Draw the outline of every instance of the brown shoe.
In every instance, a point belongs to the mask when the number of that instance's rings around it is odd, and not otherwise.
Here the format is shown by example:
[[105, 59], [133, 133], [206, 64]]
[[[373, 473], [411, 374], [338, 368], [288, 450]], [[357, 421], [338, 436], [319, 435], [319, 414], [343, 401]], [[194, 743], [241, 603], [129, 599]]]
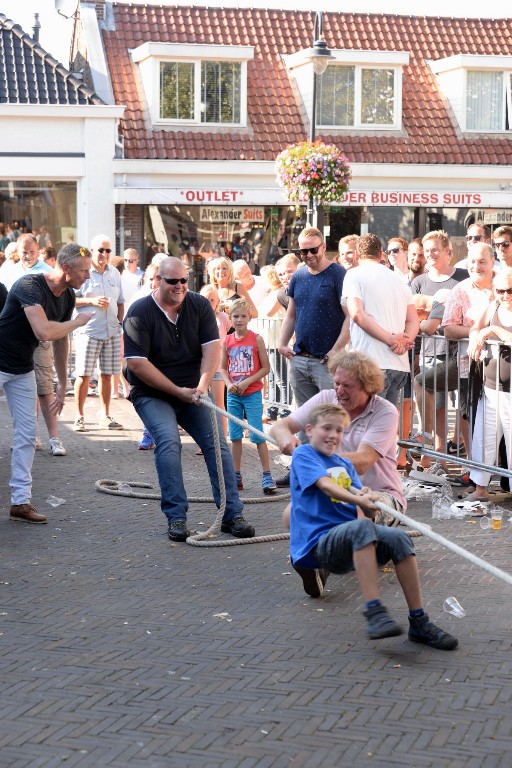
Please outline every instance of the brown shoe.
[[47, 524], [47, 517], [38, 513], [36, 509], [29, 503], [12, 505], [10, 511], [10, 519], [29, 523], [40, 524]]

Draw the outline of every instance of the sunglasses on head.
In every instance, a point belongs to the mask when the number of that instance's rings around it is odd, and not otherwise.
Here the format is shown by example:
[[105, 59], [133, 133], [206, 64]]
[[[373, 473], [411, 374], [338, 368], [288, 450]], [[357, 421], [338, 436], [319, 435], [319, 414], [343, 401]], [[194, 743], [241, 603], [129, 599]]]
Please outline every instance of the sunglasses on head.
[[306, 248], [300, 248], [298, 249], [298, 253], [302, 256], [306, 256], [310, 253], [313, 255], [317, 255], [321, 246], [316, 246], [318, 247]]
[[396, 248], [388, 249], [387, 251], [387, 255], [390, 255], [398, 253], [401, 249], [400, 247], [394, 247]]
[[495, 290], [497, 295], [503, 295], [505, 294], [512, 295], [512, 288], [502, 289], [500, 289], [496, 288]]
[[161, 276], [157, 276], [166, 283], [174, 286], [181, 282], [182, 286], [188, 282], [188, 277], [176, 278], [168, 278]]
[[467, 234], [466, 239], [468, 242], [473, 241], [478, 242], [482, 240], [483, 236], [481, 235], [468, 235]]
[[494, 244], [496, 248], [501, 248], [508, 249], [511, 243], [511, 241], [494, 241]]
[[112, 249], [108, 248], [98, 248], [97, 251], [102, 254], [105, 252], [105, 253], [110, 254]]

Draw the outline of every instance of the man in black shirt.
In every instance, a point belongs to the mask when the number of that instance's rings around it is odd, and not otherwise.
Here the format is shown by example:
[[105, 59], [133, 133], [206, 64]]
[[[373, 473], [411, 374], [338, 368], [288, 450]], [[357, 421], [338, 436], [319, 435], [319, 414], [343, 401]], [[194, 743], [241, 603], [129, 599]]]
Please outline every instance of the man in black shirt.
[[17, 280], [10, 291], [0, 318], [0, 379], [13, 420], [14, 432], [11, 468], [11, 500], [10, 519], [42, 524], [47, 523], [47, 518], [39, 514], [31, 504], [32, 478], [31, 472], [35, 448], [37, 422], [36, 411], [36, 386], [33, 359], [35, 349], [40, 341], [59, 341], [54, 345], [55, 365], [59, 382], [55, 398], [49, 408], [59, 415], [64, 405], [67, 376], [68, 334], [88, 321], [89, 313], [70, 320], [75, 304], [74, 289], [79, 288], [89, 276], [90, 260], [88, 251], [75, 244], [69, 244], [62, 248], [57, 257], [57, 264], [51, 272], [26, 275]]
[[[199, 446], [204, 455], [216, 504], [220, 506], [220, 494], [210, 409], [200, 406], [199, 397], [206, 394], [219, 363], [220, 347], [218, 328], [211, 305], [205, 297], [188, 291], [188, 273], [186, 265], [176, 257], [168, 257], [160, 263], [156, 291], [131, 305], [124, 323], [124, 347], [127, 364], [127, 378], [132, 387], [130, 399], [156, 444], [155, 461], [161, 492], [161, 508], [168, 520], [168, 536], [173, 541], [186, 541], [190, 533], [186, 520], [188, 505], [181, 465], [181, 444], [178, 427], [183, 427]], [[243, 505], [239, 498], [232, 459], [219, 421], [219, 433], [227, 502], [221, 530], [241, 538], [254, 537], [254, 528], [245, 521], [242, 515]]]

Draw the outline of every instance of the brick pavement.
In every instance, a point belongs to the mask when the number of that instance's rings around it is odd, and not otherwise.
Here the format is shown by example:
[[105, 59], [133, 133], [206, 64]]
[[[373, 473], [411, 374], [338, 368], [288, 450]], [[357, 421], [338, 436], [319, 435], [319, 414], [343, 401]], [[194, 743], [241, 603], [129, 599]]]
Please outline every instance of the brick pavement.
[[[403, 637], [373, 642], [366, 640], [362, 604], [354, 577], [331, 577], [324, 599], [307, 599], [287, 560], [287, 542], [204, 550], [169, 542], [157, 502], [120, 498], [97, 493], [93, 482], [100, 477], [156, 481], [152, 454], [137, 451], [138, 420], [128, 402], [115, 402], [112, 413], [131, 429], [112, 434], [94, 429], [83, 435], [71, 432], [72, 404], [66, 406], [61, 432], [70, 455], [60, 458], [38, 451], [34, 466], [34, 503], [50, 517], [48, 526], [29, 526], [7, 520], [10, 423], [5, 403], [0, 403], [0, 422], [3, 434], [0, 469], [4, 490], [1, 509], [0, 636], [1, 649], [0, 768], [104, 767], [134, 768], [312, 768], [316, 766], [416, 766], [420, 768], [508, 768], [512, 763], [510, 588], [424, 538], [416, 540], [427, 608], [432, 618], [460, 637], [460, 649], [446, 654], [414, 645]], [[512, 573], [512, 529], [483, 533], [476, 522], [435, 521], [435, 529]], [[186, 437], [183, 451], [190, 494], [201, 495], [208, 486], [203, 462]], [[263, 504], [245, 510], [259, 533], [281, 531], [279, 505]], [[407, 613], [394, 573], [382, 571], [383, 600], [405, 626]], [[259, 493], [256, 454], [247, 448], [246, 494]], [[194, 505], [189, 520], [197, 530], [211, 523], [215, 513], [209, 505]], [[453, 593], [468, 611], [462, 621], [442, 613], [442, 601]], [[426, 503], [413, 503], [410, 514], [431, 523]], [[44, 502], [50, 493], [67, 501], [54, 510]], [[86, 420], [93, 424], [97, 400], [88, 398]]]

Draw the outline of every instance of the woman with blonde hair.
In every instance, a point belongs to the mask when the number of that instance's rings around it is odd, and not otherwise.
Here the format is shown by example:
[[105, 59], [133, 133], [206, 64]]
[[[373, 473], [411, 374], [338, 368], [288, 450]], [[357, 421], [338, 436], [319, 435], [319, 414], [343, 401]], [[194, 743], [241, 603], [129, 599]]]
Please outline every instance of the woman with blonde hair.
[[222, 256], [209, 260], [207, 267], [210, 282], [217, 290], [220, 301], [220, 310], [225, 311], [235, 301], [239, 299], [243, 299], [248, 302], [251, 312], [251, 318], [258, 318], [258, 311], [247, 291], [241, 284], [235, 281], [232, 262], [227, 258]]

